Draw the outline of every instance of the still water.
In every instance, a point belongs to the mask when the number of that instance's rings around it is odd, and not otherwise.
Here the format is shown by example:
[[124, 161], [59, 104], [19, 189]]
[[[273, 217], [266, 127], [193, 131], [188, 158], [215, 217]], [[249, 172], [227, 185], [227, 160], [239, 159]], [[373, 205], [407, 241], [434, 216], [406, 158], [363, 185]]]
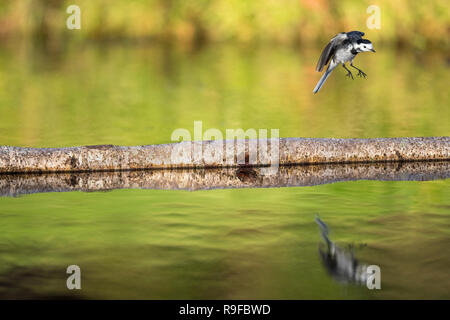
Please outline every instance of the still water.
[[[199, 190], [155, 190], [123, 189], [107, 191], [42, 192], [32, 194], [0, 197], [0, 298], [52, 298], [249, 299], [341, 299], [450, 298], [450, 182], [446, 173], [433, 181], [346, 181], [309, 186]], [[282, 48], [271, 47], [243, 48], [228, 46], [209, 47], [196, 51], [155, 46], [115, 45], [100, 46], [86, 44], [44, 50], [12, 43], [0, 49], [0, 145], [55, 147], [95, 144], [141, 145], [170, 142], [171, 132], [178, 127], [193, 130], [194, 120], [202, 120], [205, 128], [257, 128], [279, 128], [281, 137], [319, 137], [352, 138], [450, 135], [448, 83], [450, 79], [445, 54], [437, 52], [405, 52], [379, 47], [376, 54], [361, 54], [355, 64], [368, 74], [368, 80], [345, 78], [344, 69], [334, 73], [317, 96], [311, 93], [320, 75], [313, 70], [321, 48]], [[332, 276], [321, 253], [323, 242], [315, 218], [317, 214], [328, 225], [331, 240], [362, 263], [379, 265], [381, 269], [381, 290], [369, 290], [364, 286], [339, 280]], [[82, 291], [69, 291], [66, 287], [66, 267], [73, 264], [81, 266]], [[0, 176], [4, 187], [6, 176]]]

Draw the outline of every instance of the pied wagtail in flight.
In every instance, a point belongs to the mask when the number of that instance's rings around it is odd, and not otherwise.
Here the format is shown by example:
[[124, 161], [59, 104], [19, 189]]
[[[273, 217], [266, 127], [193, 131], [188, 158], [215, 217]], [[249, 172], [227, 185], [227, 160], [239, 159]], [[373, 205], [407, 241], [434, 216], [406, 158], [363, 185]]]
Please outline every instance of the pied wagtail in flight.
[[352, 31], [350, 32], [343, 32], [336, 35], [327, 45], [323, 51], [316, 66], [316, 70], [320, 72], [331, 59], [331, 61], [326, 70], [317, 84], [313, 92], [316, 93], [320, 90], [326, 80], [334, 69], [340, 64], [347, 70], [347, 76], [353, 79], [353, 75], [345, 65], [346, 62], [350, 62], [350, 66], [358, 70], [358, 75], [365, 78], [366, 74], [361, 70], [353, 65], [353, 60], [358, 53], [369, 51], [375, 52], [372, 44], [368, 39], [363, 39], [364, 33], [359, 31]]

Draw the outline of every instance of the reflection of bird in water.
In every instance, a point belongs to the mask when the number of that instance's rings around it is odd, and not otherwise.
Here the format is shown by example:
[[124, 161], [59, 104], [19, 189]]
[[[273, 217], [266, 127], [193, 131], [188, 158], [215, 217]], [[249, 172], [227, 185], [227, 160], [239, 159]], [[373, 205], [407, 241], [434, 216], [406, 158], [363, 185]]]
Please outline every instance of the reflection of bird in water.
[[346, 249], [339, 247], [333, 242], [330, 240], [328, 235], [329, 231], [327, 225], [316, 215], [315, 220], [319, 227], [322, 237], [326, 244], [326, 250], [323, 250], [323, 245], [318, 247], [320, 255], [323, 264], [332, 278], [341, 283], [349, 283], [366, 284], [367, 274], [367, 265], [359, 263], [357, 259], [355, 258], [352, 250]]

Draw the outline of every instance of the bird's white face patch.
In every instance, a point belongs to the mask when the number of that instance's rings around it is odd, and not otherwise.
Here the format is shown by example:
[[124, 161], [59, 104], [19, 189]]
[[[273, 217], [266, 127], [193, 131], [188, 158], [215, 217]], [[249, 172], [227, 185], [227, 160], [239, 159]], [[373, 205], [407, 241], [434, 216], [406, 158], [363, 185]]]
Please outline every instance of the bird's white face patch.
[[365, 52], [370, 51], [375, 52], [375, 49], [374, 51], [372, 43], [361, 43], [357, 45], [359, 46], [358, 47], [357, 50], [361, 52]]

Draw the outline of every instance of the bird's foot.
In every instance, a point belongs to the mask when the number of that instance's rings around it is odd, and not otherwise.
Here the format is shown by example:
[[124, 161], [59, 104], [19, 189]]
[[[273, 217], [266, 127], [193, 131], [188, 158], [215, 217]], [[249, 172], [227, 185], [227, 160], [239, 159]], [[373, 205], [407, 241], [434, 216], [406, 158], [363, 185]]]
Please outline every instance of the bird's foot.
[[346, 76], [351, 78], [353, 81], [354, 78], [351, 72], [349, 70], [346, 75]]
[[360, 69], [357, 75], [357, 76], [366, 78], [367, 74], [365, 73], [361, 70]]

